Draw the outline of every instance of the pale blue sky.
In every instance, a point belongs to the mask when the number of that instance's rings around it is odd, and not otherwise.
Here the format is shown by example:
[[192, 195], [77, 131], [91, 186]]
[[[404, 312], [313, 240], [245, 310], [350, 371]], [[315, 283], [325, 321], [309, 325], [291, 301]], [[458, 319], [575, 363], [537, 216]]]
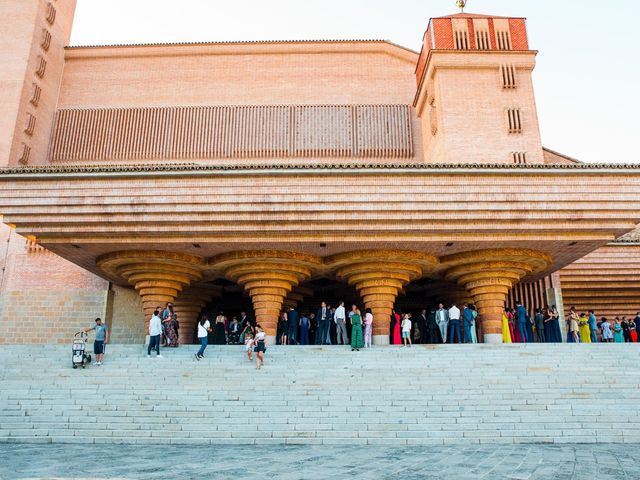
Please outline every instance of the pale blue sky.
[[[534, 78], [543, 145], [584, 161], [595, 162], [640, 162], [639, 150], [635, 143], [640, 115], [640, 55], [637, 51], [640, 40], [640, 2], [580, 0], [469, 0], [466, 11], [477, 13], [528, 17], [530, 46], [540, 52]], [[429, 18], [457, 12], [455, 0], [153, 0], [79, 0], [71, 40], [72, 45], [193, 41], [316, 39], [385, 39], [418, 51]]]

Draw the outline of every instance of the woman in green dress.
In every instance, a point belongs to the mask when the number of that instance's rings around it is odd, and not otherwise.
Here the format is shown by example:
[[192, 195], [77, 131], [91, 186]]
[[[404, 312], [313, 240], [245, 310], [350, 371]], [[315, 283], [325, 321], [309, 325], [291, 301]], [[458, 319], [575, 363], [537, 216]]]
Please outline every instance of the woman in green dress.
[[352, 351], [356, 350], [359, 351], [359, 349], [364, 347], [364, 343], [362, 325], [362, 320], [360, 310], [354, 304], [352, 307], [352, 317], [351, 315], [352, 328], [351, 341]]
[[622, 328], [620, 321], [618, 317], [617, 318], [616, 316], [615, 321], [613, 328], [614, 334], [614, 342], [617, 343], [624, 343], [623, 329]]

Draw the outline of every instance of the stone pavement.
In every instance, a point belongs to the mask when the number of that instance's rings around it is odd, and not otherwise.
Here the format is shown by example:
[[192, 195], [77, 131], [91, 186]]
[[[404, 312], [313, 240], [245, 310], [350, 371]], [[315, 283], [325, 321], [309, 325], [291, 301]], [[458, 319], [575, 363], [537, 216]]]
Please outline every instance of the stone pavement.
[[0, 444], [0, 479], [93, 479], [190, 479], [195, 478], [236, 479], [271, 478], [279, 480], [308, 479], [340, 479], [344, 478], [421, 480], [436, 479], [469, 480], [473, 479], [550, 480], [593, 480], [640, 479], [640, 459], [636, 445], [541, 445], [453, 447], [397, 447], [273, 446], [139, 446], [135, 448], [125, 445]]

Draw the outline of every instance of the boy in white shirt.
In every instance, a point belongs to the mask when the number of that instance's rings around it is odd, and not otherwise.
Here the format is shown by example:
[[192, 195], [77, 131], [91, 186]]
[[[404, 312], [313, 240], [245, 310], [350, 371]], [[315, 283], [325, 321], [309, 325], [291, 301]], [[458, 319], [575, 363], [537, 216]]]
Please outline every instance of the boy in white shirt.
[[409, 317], [409, 314], [405, 314], [402, 320], [401, 327], [402, 338], [405, 346], [408, 344], [410, 346], [412, 345], [410, 335], [412, 323]]

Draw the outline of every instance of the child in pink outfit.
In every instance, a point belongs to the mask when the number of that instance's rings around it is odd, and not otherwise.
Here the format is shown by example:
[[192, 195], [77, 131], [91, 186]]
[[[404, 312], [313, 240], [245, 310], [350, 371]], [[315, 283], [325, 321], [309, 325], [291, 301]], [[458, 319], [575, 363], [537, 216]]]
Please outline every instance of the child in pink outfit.
[[373, 316], [369, 307], [366, 310], [364, 322], [365, 326], [364, 339], [364, 348], [371, 348], [372, 332], [372, 328]]

